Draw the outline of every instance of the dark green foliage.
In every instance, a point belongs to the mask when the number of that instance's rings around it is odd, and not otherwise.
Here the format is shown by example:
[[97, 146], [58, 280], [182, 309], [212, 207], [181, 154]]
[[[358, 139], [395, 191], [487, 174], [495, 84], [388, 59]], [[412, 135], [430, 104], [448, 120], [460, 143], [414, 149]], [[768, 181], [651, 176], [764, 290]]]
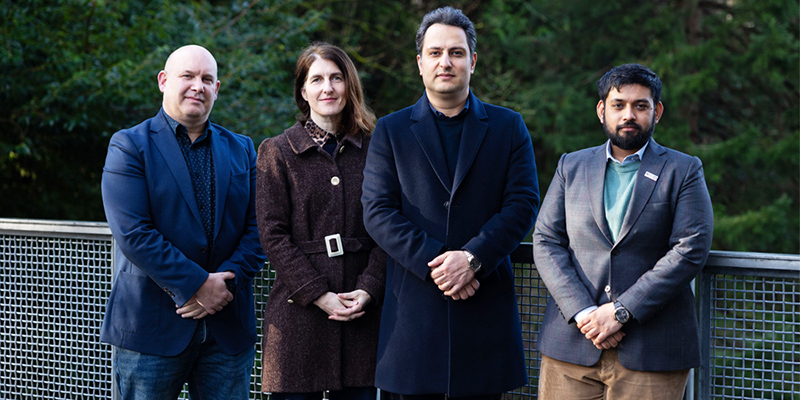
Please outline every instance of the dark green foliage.
[[170, 52], [184, 44], [195, 43], [205, 46], [217, 56], [221, 83], [220, 96], [211, 117], [213, 121], [258, 139], [282, 130], [292, 118], [295, 107], [290, 95], [292, 86], [291, 71], [298, 50], [308, 42], [308, 33], [319, 29], [324, 15], [298, 7], [299, 0], [242, 2], [232, 1], [178, 3], [163, 1], [3, 1], [1, 31], [4, 40], [0, 61], [2, 86], [0, 118], [4, 128], [0, 134], [0, 205], [3, 217], [104, 220], [99, 186], [108, 140], [115, 131], [132, 126], [156, 114], [162, 102], [156, 78]]
[[2, 9], [2, 83], [0, 118], [5, 128], [0, 135], [0, 179], [2, 216], [71, 219], [103, 219], [99, 193], [100, 174], [109, 134], [155, 114], [161, 101], [154, 78], [171, 49], [191, 41], [209, 47], [220, 63], [221, 93], [211, 119], [260, 141], [263, 137], [276, 135], [292, 123], [296, 110], [292, 97], [293, 64], [299, 51], [311, 40], [324, 40], [343, 47], [358, 66], [370, 104], [379, 117], [413, 104], [424, 91], [415, 60], [414, 37], [417, 25], [427, 11], [446, 4], [461, 8], [476, 24], [478, 63], [471, 87], [484, 100], [520, 111], [528, 126], [535, 146], [542, 193], [546, 192], [560, 154], [603, 143], [605, 137], [595, 114], [597, 99], [595, 81], [612, 66], [635, 61], [649, 66], [663, 79], [665, 113], [654, 134], [659, 143], [702, 158], [715, 212], [714, 249], [800, 253], [800, 62], [799, 43], [800, 10], [795, 0], [677, 0], [601, 2], [586, 0], [387, 1], [386, 0], [246, 1], [147, 2], [55, 1], [4, 2]]

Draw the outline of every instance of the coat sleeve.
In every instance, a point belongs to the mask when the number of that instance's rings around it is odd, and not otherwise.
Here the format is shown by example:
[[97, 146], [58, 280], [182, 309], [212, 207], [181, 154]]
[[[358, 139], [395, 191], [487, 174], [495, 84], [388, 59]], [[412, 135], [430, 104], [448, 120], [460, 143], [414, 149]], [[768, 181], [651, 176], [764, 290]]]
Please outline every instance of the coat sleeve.
[[477, 235], [466, 243], [463, 247], [473, 253], [483, 264], [483, 269], [479, 274], [487, 275], [493, 272], [503, 259], [509, 255], [530, 232], [536, 219], [539, 208], [539, 191], [538, 180], [533, 149], [529, 133], [520, 114], [515, 112], [513, 131], [507, 133], [511, 138], [510, 159], [508, 163], [508, 169], [504, 178], [503, 199], [501, 207], [481, 228]]
[[386, 266], [386, 253], [380, 247], [376, 246], [371, 249], [367, 266], [363, 272], [359, 276], [357, 280], [356, 289], [361, 289], [370, 294], [375, 304], [382, 304], [385, 286]]
[[147, 145], [137, 143], [133, 140], [129, 131], [121, 131], [114, 135], [110, 142], [102, 177], [101, 189], [104, 207], [108, 223], [117, 245], [125, 256], [159, 285], [174, 294], [173, 299], [177, 305], [181, 306], [187, 302], [207, 279], [208, 273], [199, 265], [190, 259], [170, 242], [159, 232], [151, 214], [150, 201], [145, 174], [145, 165], [141, 147]]
[[364, 225], [368, 232], [381, 248], [383, 248], [392, 259], [421, 279], [426, 279], [430, 269], [427, 264], [444, 250], [445, 245], [414, 224], [402, 213], [402, 192], [392, 142], [384, 119], [380, 119], [373, 133], [366, 161], [362, 191], [362, 198]]
[[250, 188], [248, 205], [245, 220], [242, 227], [242, 233], [236, 248], [229, 258], [220, 265], [217, 272], [232, 271], [236, 276], [235, 282], [238, 290], [240, 284], [249, 285], [263, 267], [266, 260], [260, 243], [255, 209], [256, 187], [256, 178], [257, 174], [255, 149], [252, 140], [248, 137], [243, 137], [242, 145], [245, 149], [248, 157]]
[[292, 242], [291, 221], [292, 209], [291, 186], [285, 158], [278, 143], [280, 137], [265, 139], [259, 147], [258, 158], [256, 212], [261, 244], [272, 266], [291, 292], [290, 298], [299, 305], [306, 306], [312, 303], [329, 290], [327, 278], [314, 268], [307, 256]]
[[562, 314], [568, 321], [572, 321], [575, 315], [585, 308], [596, 305], [589, 290], [584, 286], [571, 257], [570, 243], [566, 225], [565, 183], [567, 178], [565, 174], [565, 165], [567, 158], [566, 154], [560, 158], [557, 169], [542, 204], [541, 211], [536, 222], [533, 235], [533, 249], [535, 265], [540, 276], [559, 308]]
[[680, 292], [680, 288], [689, 284], [701, 270], [707, 259], [711, 245], [713, 229], [713, 212], [711, 202], [705, 181], [701, 162], [697, 157], [693, 157], [677, 193], [669, 242], [669, 251], [657, 261], [653, 268], [644, 273], [635, 283], [616, 299], [625, 306], [640, 323], [644, 323]]

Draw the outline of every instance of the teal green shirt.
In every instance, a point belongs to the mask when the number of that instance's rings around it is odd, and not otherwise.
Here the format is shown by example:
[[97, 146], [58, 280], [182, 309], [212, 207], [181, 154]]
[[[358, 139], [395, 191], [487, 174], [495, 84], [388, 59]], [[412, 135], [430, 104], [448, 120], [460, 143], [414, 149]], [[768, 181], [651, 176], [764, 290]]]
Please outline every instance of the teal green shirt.
[[604, 195], [604, 205], [607, 222], [614, 242], [616, 242], [631, 198], [637, 174], [641, 161], [638, 160], [630, 162], [626, 162], [624, 165], [609, 161], [607, 165], [605, 176]]

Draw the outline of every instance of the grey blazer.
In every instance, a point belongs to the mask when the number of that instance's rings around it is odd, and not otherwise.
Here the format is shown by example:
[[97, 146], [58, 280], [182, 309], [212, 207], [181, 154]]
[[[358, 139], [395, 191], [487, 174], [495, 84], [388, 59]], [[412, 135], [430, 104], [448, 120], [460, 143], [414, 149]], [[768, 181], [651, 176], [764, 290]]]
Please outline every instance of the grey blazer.
[[613, 297], [627, 307], [634, 318], [622, 328], [626, 335], [617, 348], [621, 365], [633, 370], [660, 371], [687, 369], [700, 365], [694, 295], [689, 284], [705, 264], [711, 244], [713, 225], [713, 213], [700, 159], [661, 146], [651, 139], [645, 152], [637, 176], [632, 197], [616, 243], [612, 242], [603, 206], [603, 192], [606, 161], [605, 144], [563, 155], [541, 208], [533, 235], [535, 264], [550, 293], [539, 337], [538, 351], [549, 357], [574, 364], [589, 366], [599, 361], [601, 353], [576, 327], [574, 316], [585, 307], [607, 303], [609, 299], [604, 290], [609, 285]]

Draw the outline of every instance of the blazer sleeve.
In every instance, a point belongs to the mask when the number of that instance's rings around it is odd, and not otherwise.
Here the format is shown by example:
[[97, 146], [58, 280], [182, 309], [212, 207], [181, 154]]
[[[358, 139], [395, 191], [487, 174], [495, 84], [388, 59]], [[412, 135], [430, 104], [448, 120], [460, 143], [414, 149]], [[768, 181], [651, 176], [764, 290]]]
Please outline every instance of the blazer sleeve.
[[190, 299], [208, 277], [208, 273], [199, 265], [190, 259], [164, 237], [158, 229], [151, 215], [150, 202], [145, 174], [145, 167], [142, 152], [146, 144], [137, 143], [132, 139], [130, 131], [122, 131], [115, 134], [110, 142], [102, 177], [101, 189], [103, 202], [108, 223], [117, 245], [125, 256], [159, 285], [174, 294], [173, 299], [177, 305], [182, 306]]
[[395, 261], [421, 279], [426, 279], [430, 269], [427, 264], [444, 250], [445, 244], [435, 239], [402, 214], [402, 194], [392, 142], [384, 119], [380, 119], [372, 135], [365, 166], [362, 190], [362, 198], [364, 225], [370, 235]]
[[646, 272], [629, 288], [616, 299], [623, 304], [640, 323], [644, 323], [680, 292], [680, 288], [685, 287], [695, 278], [705, 264], [710, 250], [713, 231], [713, 211], [703, 172], [702, 163], [697, 157], [692, 157], [680, 187], [676, 191], [676, 200], [674, 204], [673, 219], [669, 241], [669, 251], [657, 261], [654, 267]]
[[262, 246], [272, 266], [285, 284], [290, 288], [292, 300], [303, 306], [307, 306], [329, 291], [329, 287], [326, 276], [317, 271], [303, 252], [293, 243], [291, 230], [292, 200], [290, 194], [290, 184], [286, 162], [278, 142], [281, 138], [266, 138], [258, 148], [257, 196], [256, 203], [258, 227]]
[[503, 201], [500, 208], [481, 228], [477, 235], [462, 246], [473, 253], [482, 263], [484, 267], [479, 275], [490, 275], [504, 258], [508, 256], [530, 232], [536, 219], [539, 208], [539, 187], [534, 153], [529, 133], [519, 113], [515, 113], [512, 132], [504, 133], [511, 137], [510, 156], [503, 191]]
[[568, 156], [564, 153], [559, 160], [557, 169], [544, 199], [533, 233], [533, 249], [535, 266], [541, 278], [567, 321], [571, 321], [577, 313], [588, 307], [596, 305], [589, 290], [584, 285], [573, 263], [573, 259], [569, 247], [570, 243], [566, 226], [565, 183], [567, 178], [565, 174], [565, 165]]
[[237, 276], [235, 280], [237, 291], [241, 284], [249, 285], [263, 267], [266, 260], [260, 243], [255, 208], [257, 171], [255, 148], [251, 138], [244, 136], [238, 136], [243, 140], [241, 144], [247, 153], [249, 169], [249, 196], [245, 220], [241, 229], [241, 236], [238, 240], [237, 246], [229, 258], [223, 262], [217, 270], [218, 272], [231, 271]]

